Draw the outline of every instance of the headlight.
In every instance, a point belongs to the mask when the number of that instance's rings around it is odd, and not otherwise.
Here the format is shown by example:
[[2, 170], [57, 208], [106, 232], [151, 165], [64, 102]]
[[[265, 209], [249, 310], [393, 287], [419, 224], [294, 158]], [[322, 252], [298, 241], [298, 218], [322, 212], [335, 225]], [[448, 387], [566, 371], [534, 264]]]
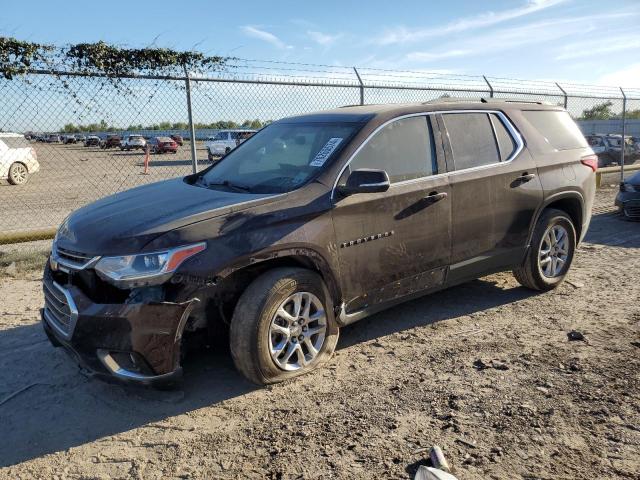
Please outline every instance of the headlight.
[[173, 273], [184, 261], [207, 248], [204, 242], [161, 251], [134, 255], [106, 257], [101, 258], [96, 265], [95, 269], [100, 277], [120, 287], [130, 287], [146, 285], [155, 285], [163, 283], [169, 279]]

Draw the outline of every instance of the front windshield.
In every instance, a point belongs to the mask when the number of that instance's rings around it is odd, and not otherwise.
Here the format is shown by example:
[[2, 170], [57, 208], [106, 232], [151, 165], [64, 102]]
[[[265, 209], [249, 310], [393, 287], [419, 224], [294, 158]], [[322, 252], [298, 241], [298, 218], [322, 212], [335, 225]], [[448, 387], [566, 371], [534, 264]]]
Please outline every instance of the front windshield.
[[351, 123], [276, 123], [265, 128], [249, 138], [203, 175], [200, 182], [203, 186], [218, 188], [239, 189], [253, 193], [282, 193], [296, 189], [308, 181], [326, 165], [359, 129], [362, 125]]

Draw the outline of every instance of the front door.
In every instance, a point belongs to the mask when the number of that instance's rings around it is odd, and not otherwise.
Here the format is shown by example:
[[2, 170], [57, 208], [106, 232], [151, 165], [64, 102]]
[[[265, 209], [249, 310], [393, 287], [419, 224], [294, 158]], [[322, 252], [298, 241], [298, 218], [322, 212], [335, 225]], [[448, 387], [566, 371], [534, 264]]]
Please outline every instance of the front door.
[[423, 114], [394, 120], [382, 128], [360, 147], [337, 183], [344, 184], [351, 171], [363, 168], [385, 170], [390, 177], [391, 187], [384, 193], [359, 194], [343, 197], [334, 191], [333, 219], [340, 262], [341, 284], [348, 314], [416, 292], [441, 285], [449, 262], [451, 241], [451, 199], [447, 176], [438, 174], [444, 172], [444, 159], [440, 141], [435, 142], [430, 118]]

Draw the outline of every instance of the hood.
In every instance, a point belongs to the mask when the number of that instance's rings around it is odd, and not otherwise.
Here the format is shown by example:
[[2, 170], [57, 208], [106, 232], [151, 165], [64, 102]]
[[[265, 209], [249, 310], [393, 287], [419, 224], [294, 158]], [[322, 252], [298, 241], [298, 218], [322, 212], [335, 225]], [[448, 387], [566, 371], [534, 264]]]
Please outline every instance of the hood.
[[191, 185], [180, 178], [146, 185], [109, 196], [81, 208], [70, 215], [60, 227], [56, 242], [61, 247], [91, 255], [106, 255], [135, 253], [155, 237], [174, 229], [194, 223], [268, 203], [279, 194], [254, 194], [230, 192], [204, 188]]
[[627, 183], [636, 186], [640, 186], [640, 172], [637, 172], [626, 179], [625, 179], [624, 183]]

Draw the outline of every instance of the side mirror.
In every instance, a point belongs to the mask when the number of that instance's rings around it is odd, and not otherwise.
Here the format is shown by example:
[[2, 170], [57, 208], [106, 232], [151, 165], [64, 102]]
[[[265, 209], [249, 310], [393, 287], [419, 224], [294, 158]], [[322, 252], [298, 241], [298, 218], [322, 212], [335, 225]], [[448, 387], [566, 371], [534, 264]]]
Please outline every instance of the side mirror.
[[348, 177], [345, 185], [338, 186], [338, 191], [345, 196], [361, 193], [378, 193], [387, 191], [390, 186], [390, 181], [388, 175], [385, 170], [363, 169], [353, 170]]

